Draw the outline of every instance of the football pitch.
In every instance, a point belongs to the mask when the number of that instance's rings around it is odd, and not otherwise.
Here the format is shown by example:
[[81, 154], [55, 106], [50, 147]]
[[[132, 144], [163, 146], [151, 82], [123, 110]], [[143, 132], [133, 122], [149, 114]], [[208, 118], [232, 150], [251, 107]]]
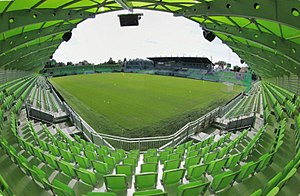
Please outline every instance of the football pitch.
[[58, 77], [49, 79], [52, 84], [74, 110], [89, 124], [93, 127], [95, 131], [103, 133], [128, 137], [143, 137], [150, 136], [167, 135], [175, 132], [188, 122], [197, 118], [229, 100], [238, 94], [244, 88], [240, 86], [234, 86], [233, 91], [227, 92], [227, 86], [222, 83], [212, 82], [174, 77], [139, 74], [121, 73], [112, 73], [110, 74], [102, 74], [80, 75]]

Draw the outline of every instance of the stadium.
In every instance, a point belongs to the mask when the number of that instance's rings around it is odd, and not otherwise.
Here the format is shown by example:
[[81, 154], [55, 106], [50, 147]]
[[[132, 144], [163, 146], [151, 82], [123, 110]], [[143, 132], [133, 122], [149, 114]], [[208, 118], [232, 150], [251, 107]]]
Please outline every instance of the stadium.
[[[300, 26], [300, 1], [296, 0], [150, 0], [6, 0], [0, 2], [0, 174], [0, 195], [66, 195], [151, 196], [245, 195], [260, 196], [286, 195], [291, 196], [300, 194]], [[86, 20], [105, 13], [123, 10], [133, 13], [133, 9], [150, 10], [172, 13], [176, 18], [180, 16], [199, 24], [203, 31], [203, 36], [210, 42], [218, 38], [239, 56], [241, 62], [245, 62], [249, 67], [247, 71], [239, 72], [229, 71], [214, 71], [214, 64], [206, 57], [149, 57], [145, 60], [130, 60], [119, 63], [95, 65], [56, 67], [46, 67], [53, 62], [53, 55], [61, 44], [71, 39], [73, 29]], [[119, 14], [120, 26], [137, 26], [142, 14]]]

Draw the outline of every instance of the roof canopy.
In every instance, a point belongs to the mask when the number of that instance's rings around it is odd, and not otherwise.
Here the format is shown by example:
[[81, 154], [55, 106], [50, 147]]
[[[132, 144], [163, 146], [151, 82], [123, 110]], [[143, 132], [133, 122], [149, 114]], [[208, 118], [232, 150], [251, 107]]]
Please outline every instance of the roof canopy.
[[200, 26], [215, 33], [219, 38], [235, 52], [258, 74], [265, 78], [292, 74], [300, 75], [300, 0], [137, 0], [133, 1], [125, 0], [10, 0], [6, 1], [0, 1], [0, 68], [35, 71], [43, 68], [45, 63], [58, 47], [62, 41], [62, 35], [76, 27], [77, 24], [89, 18], [93, 18], [97, 14], [125, 9], [131, 10], [135, 8], [164, 11], [174, 13], [174, 16], [182, 16], [190, 19], [200, 24]]

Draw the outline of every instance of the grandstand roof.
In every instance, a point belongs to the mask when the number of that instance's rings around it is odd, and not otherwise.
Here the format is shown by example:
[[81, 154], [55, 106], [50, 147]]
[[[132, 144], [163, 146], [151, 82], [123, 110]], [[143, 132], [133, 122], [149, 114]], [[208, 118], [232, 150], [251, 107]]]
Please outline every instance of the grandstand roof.
[[168, 62], [173, 61], [178, 62], [182, 62], [199, 63], [203, 63], [210, 64], [212, 63], [208, 58], [204, 57], [149, 57], [147, 58], [155, 62]]
[[134, 9], [138, 8], [170, 12], [174, 13], [174, 16], [182, 16], [192, 20], [200, 24], [200, 26], [213, 32], [227, 45], [243, 59], [256, 73], [265, 78], [287, 75], [291, 73], [299, 75], [300, 71], [300, 1], [296, 0], [253, 0], [241, 1], [219, 0], [101, 0], [29, 0], [31, 1], [17, 0], [11, 1], [0, 1], [0, 68], [10, 69], [27, 70], [33, 71], [42, 69], [46, 62], [62, 42], [62, 35], [76, 27], [81, 22], [98, 14], [125, 9]]

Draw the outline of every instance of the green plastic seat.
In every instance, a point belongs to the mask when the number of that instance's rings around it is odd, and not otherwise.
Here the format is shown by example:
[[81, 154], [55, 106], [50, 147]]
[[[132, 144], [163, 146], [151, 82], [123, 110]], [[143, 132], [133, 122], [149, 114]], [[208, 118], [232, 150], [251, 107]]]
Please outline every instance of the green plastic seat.
[[243, 153], [238, 153], [240, 154], [236, 154], [229, 157], [227, 162], [225, 166], [227, 168], [233, 170], [236, 166], [236, 164], [240, 162], [242, 157]]
[[187, 184], [183, 184], [179, 186], [178, 185], [178, 189], [177, 196], [194, 196], [203, 195], [206, 191], [210, 183], [208, 180], [208, 182], [194, 181], [196, 182], [191, 182]]
[[140, 190], [150, 189], [154, 189], [156, 188], [158, 175], [156, 172], [146, 172], [148, 173], [144, 173], [136, 174], [135, 177], [135, 184], [134, 182], [135, 189]]
[[153, 190], [137, 191], [133, 193], [133, 196], [166, 196], [169, 194], [166, 192], [164, 192], [160, 189], [155, 189]]
[[268, 181], [266, 186], [264, 188], [262, 192], [262, 195], [267, 195], [273, 188], [277, 186], [277, 185], [280, 181], [282, 178], [282, 172], [277, 173], [273, 178], [272, 178]]
[[167, 170], [178, 169], [180, 167], [181, 161], [182, 160], [167, 160], [169, 161], [165, 161], [164, 164], [163, 170], [165, 171]]
[[251, 196], [261, 196], [262, 192], [262, 189], [259, 189], [257, 190], [250, 195]]
[[133, 173], [133, 169], [132, 165], [128, 164], [129, 165], [123, 164], [125, 165], [117, 165], [116, 168], [116, 174], [124, 174], [128, 177], [132, 176], [134, 172]]
[[123, 159], [126, 157], [126, 153], [125, 150], [121, 149], [116, 149], [116, 153], [117, 151], [120, 155], [122, 160]]
[[243, 181], [243, 180], [248, 178], [250, 174], [254, 174], [257, 167], [260, 161], [255, 161], [257, 162], [250, 161], [252, 162], [249, 162], [241, 167], [240, 172], [236, 179], [236, 181], [240, 182]]
[[78, 165], [83, 168], [87, 169], [91, 167], [91, 163], [89, 159], [85, 157], [78, 155], [74, 155], [75, 160]]
[[116, 164], [120, 163], [120, 162], [122, 159], [121, 154], [118, 152], [114, 151], [112, 152], [111, 153], [111, 157], [114, 157], [115, 159]]
[[61, 149], [68, 150], [68, 145], [65, 143], [58, 140], [57, 143], [58, 147]]
[[57, 165], [58, 165], [60, 170], [69, 176], [73, 178], [77, 176], [76, 175], [75, 171], [70, 163], [66, 162], [67, 161], [60, 160], [58, 161], [57, 159]]
[[126, 158], [124, 159], [123, 160], [123, 164], [129, 164], [133, 166], [135, 168], [137, 165], [137, 159], [133, 158]]
[[271, 154], [265, 154], [258, 159], [261, 160], [256, 169], [257, 172], [263, 170], [265, 168], [269, 165], [270, 165], [274, 155], [274, 153], [269, 153]]
[[210, 164], [202, 164], [200, 165], [195, 165], [188, 168], [186, 178], [187, 179], [190, 181], [194, 181], [202, 178], [204, 174], [205, 174], [207, 169], [209, 165]]
[[84, 153], [87, 158], [91, 161], [93, 161], [97, 160], [97, 156], [95, 152], [93, 151], [85, 150]]
[[269, 193], [268, 192], [266, 196], [273, 196], [277, 195], [280, 189], [278, 188], [280, 187], [274, 187]]
[[188, 151], [186, 155], [186, 157], [191, 157], [198, 156], [199, 155], [199, 151], [197, 150], [191, 150], [193, 151]]
[[84, 182], [88, 184], [88, 185], [95, 186], [97, 183], [97, 179], [95, 173], [89, 171], [81, 168], [77, 169], [75, 169], [76, 173], [76, 174], [80, 180], [81, 179]]
[[297, 168], [292, 168], [287, 174], [277, 185], [277, 188], [278, 186], [280, 190], [296, 173], [297, 171]]
[[97, 161], [92, 161], [92, 165], [94, 169], [95, 169], [97, 173], [104, 175], [108, 174], [109, 173], [108, 164], [103, 162]]
[[181, 153], [177, 153], [175, 152], [171, 154], [169, 154], [168, 160], [181, 160], [182, 156]]
[[59, 150], [61, 154], [61, 155], [65, 161], [70, 162], [74, 162], [74, 158], [71, 152], [63, 149], [59, 149]]
[[51, 166], [55, 169], [58, 169], [58, 166], [56, 161], [56, 157], [50, 154], [44, 153], [43, 156], [45, 161]]
[[195, 157], [190, 157], [186, 158], [184, 166], [185, 168], [189, 168], [191, 166], [196, 165], [200, 163], [201, 157], [199, 156], [193, 156]]
[[60, 154], [59, 149], [55, 146], [51, 144], [49, 144], [47, 143], [48, 148], [51, 154], [55, 156], [60, 156]]
[[170, 151], [161, 151], [159, 154], [159, 159], [162, 164], [165, 163], [163, 162], [167, 160], [170, 153]]
[[180, 183], [182, 182], [185, 172], [185, 169], [174, 169], [172, 170], [168, 170], [163, 172], [163, 174], [161, 182], [164, 185], [168, 185]]
[[228, 159], [226, 158], [222, 158], [224, 159], [215, 160], [209, 163], [209, 166], [207, 170], [208, 173], [214, 175], [222, 170], [226, 163]]
[[158, 168], [158, 164], [156, 163], [143, 163], [145, 164], [141, 164], [141, 169], [140, 173], [151, 172], [157, 172]]
[[125, 174], [112, 174], [110, 175], [106, 175], [104, 176], [104, 180], [106, 187], [107, 190], [110, 191], [122, 191], [127, 190], [128, 185], [127, 180], [127, 178]]
[[59, 195], [66, 196], [74, 196], [76, 195], [73, 189], [71, 188], [67, 185], [63, 183], [56, 179], [55, 178], [51, 184], [55, 187], [53, 187], [53, 190], [55, 194], [61, 196]]
[[107, 163], [109, 170], [110, 171], [111, 171], [115, 168], [116, 162], [114, 157], [112, 157], [104, 156], [103, 158], [103, 162], [106, 163]]
[[11, 189], [8, 185], [7, 183], [1, 175], [0, 176], [0, 190], [4, 193], [6, 193], [4, 194], [8, 196], [12, 196], [14, 195]]
[[149, 156], [151, 157], [146, 157], [144, 160], [145, 163], [158, 163], [159, 161], [159, 156]]
[[239, 173], [241, 171], [232, 172], [234, 171], [226, 171], [228, 172], [224, 172], [214, 177], [211, 183], [210, 188], [213, 192], [216, 192], [227, 187], [228, 185], [232, 185], [234, 183], [235, 179]]
[[81, 149], [79, 147], [75, 146], [70, 145], [72, 146], [68, 147], [70, 148], [70, 150], [73, 154], [74, 155], [80, 155], [80, 153]]
[[203, 162], [205, 163], [209, 163], [214, 160], [215, 160], [218, 154], [218, 152], [211, 152], [213, 153], [206, 154], [204, 155]]
[[36, 147], [34, 147], [32, 148], [34, 152], [34, 156], [38, 158], [39, 160], [44, 161], [45, 161], [43, 154], [43, 151]]

